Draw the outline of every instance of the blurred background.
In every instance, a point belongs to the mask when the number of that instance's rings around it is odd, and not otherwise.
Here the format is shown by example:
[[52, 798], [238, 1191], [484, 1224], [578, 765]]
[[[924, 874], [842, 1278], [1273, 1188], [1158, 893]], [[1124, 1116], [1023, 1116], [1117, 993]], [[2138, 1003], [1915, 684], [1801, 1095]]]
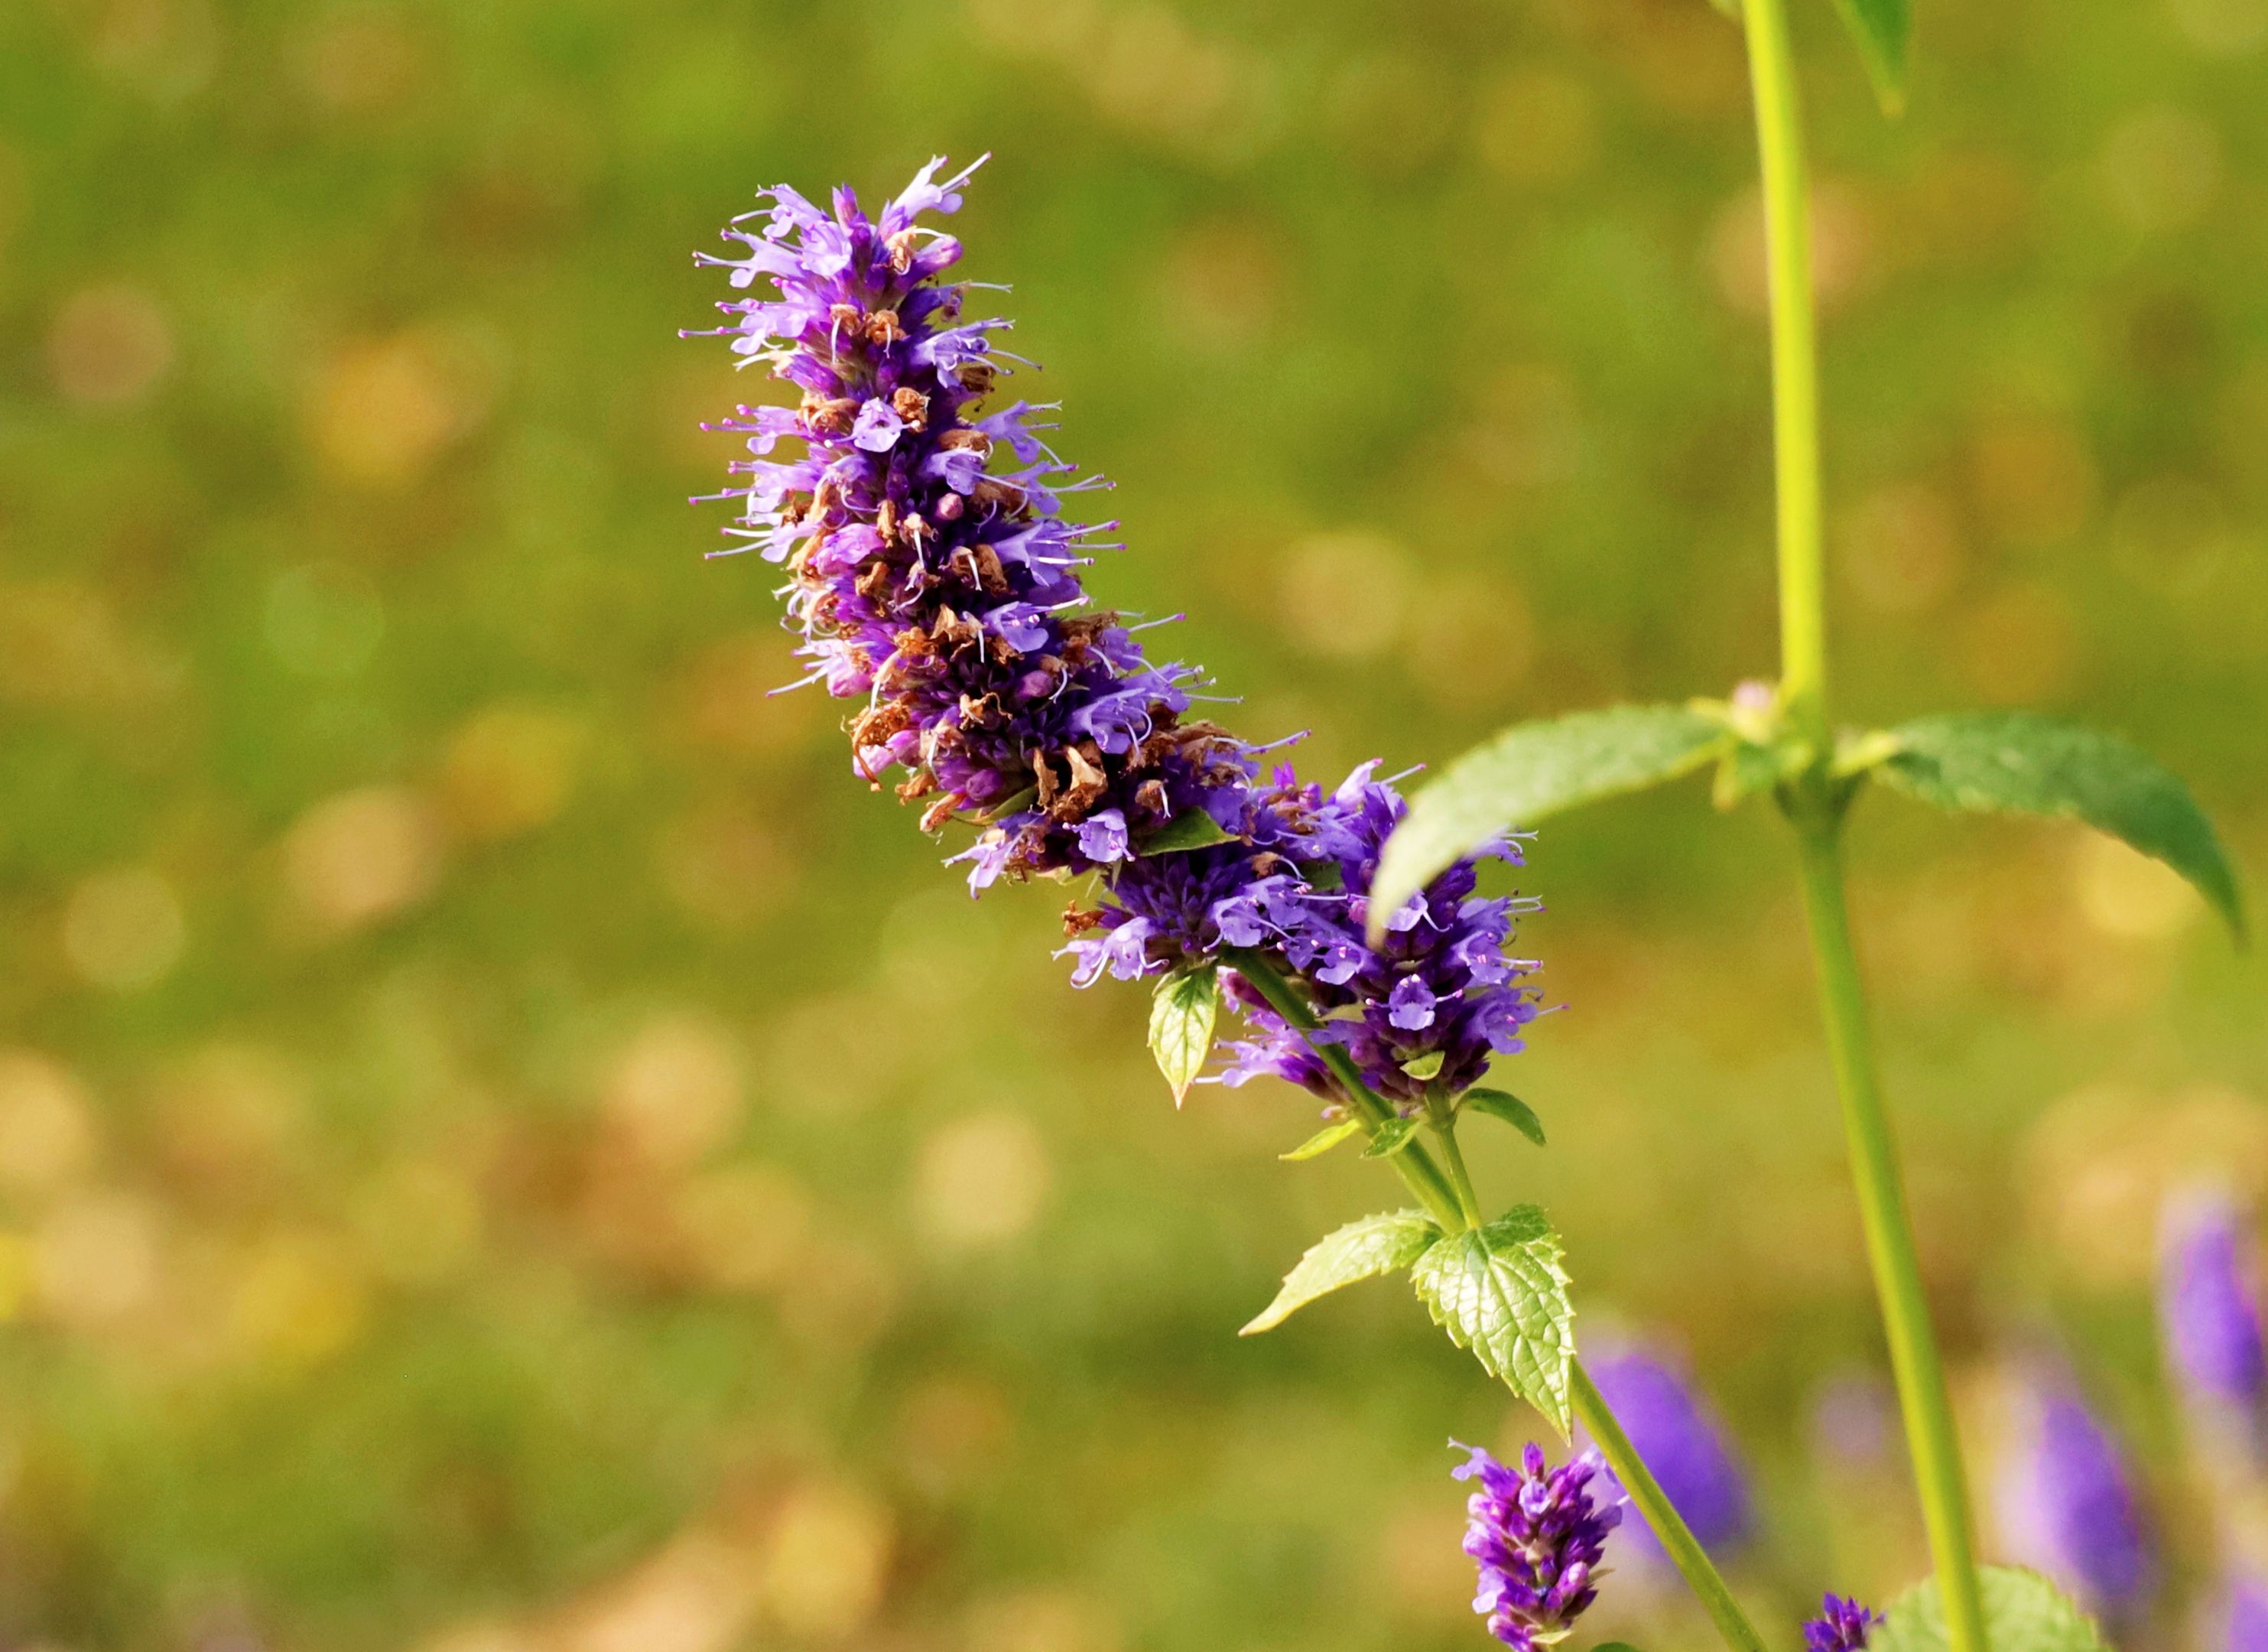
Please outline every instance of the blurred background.
[[[853, 782], [831, 704], [765, 691], [795, 675], [763, 566], [708, 561], [728, 441], [696, 425], [760, 390], [698, 327], [724, 287], [687, 257], [769, 181], [889, 194], [932, 152], [995, 152], [957, 225], [1064, 412], [1063, 452], [1113, 476], [1131, 549], [1094, 573], [1104, 601], [1167, 614], [1256, 737], [1307, 728], [1307, 770], [1440, 761], [1503, 721], [1616, 699], [1716, 693], [1774, 663], [1760, 228], [1738, 32], [1701, 0], [744, 0], [10, 1], [0, 26], [0, 1635], [18, 1648], [461, 1652], [1304, 1652], [1478, 1645], [1445, 1435], [1515, 1449], [1534, 1427], [1392, 1287], [1355, 1291], [1256, 1343], [1233, 1335], [1314, 1235], [1396, 1196], [1374, 1165], [1276, 1163], [1313, 1115], [1285, 1089], [1201, 1090], [1177, 1117], [1143, 1049], [1143, 994], [1066, 988], [1051, 889], [969, 901], [908, 812]], [[1981, 703], [2067, 710], [2127, 732], [2190, 776], [2254, 872], [2267, 865], [2268, 0], [1921, 4], [1911, 113], [1884, 122], [1824, 4], [1797, 8], [1815, 144], [1840, 708], [1854, 722]], [[1742, 1585], [1780, 1627], [1824, 1584], [1879, 1596], [1919, 1569], [1781, 834], [1765, 808], [1715, 818], [1699, 785], [1553, 823], [1521, 877], [1556, 1014], [1499, 1073], [1551, 1128], [1549, 1152], [1475, 1126], [1483, 1185], [1547, 1203], [1566, 1231], [1587, 1326], [1662, 1349], [1706, 1391], [1755, 1488]], [[1924, 1245], [1982, 1478], [1992, 1479], [2010, 1371], [2044, 1347], [2071, 1361], [2165, 1523], [2194, 1500], [2149, 1302], [2161, 1202], [2199, 1174], [2268, 1192], [2264, 977], [2154, 865], [2071, 830], [1947, 821], [1870, 799], [1857, 825], [1858, 901]], [[1658, 1648], [1705, 1644], [1699, 1621], [1630, 1566], [1593, 1622]]]

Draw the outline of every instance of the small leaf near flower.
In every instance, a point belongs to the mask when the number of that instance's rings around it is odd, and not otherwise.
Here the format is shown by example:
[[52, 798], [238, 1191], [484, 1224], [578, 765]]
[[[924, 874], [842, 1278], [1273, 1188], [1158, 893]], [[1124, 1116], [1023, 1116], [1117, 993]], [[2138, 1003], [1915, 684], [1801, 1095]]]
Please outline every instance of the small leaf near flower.
[[[1993, 1566], [1978, 1568], [1988, 1643], [1995, 1652], [2109, 1652], [2095, 1620], [2045, 1576], [2025, 1568]], [[1934, 1582], [1926, 1580], [1900, 1597], [1868, 1635], [1868, 1652], [1944, 1652], [1949, 1644], [1941, 1596]]]
[[1403, 1071], [1412, 1079], [1421, 1081], [1430, 1080], [1440, 1073], [1447, 1061], [1445, 1052], [1434, 1050], [1401, 1063]]
[[1349, 1118], [1323, 1128], [1292, 1150], [1278, 1155], [1280, 1162], [1301, 1162], [1317, 1157], [1361, 1132], [1364, 1126], [1359, 1119]]
[[1397, 1154], [1408, 1147], [1419, 1122], [1412, 1117], [1395, 1117], [1386, 1121], [1378, 1126], [1362, 1156], [1367, 1159], [1383, 1158]]
[[1540, 1207], [1521, 1205], [1482, 1228], [1448, 1236], [1423, 1252], [1410, 1272], [1416, 1291], [1454, 1342], [1474, 1352], [1484, 1368], [1550, 1419], [1564, 1438], [1571, 1424], [1570, 1373], [1574, 1354], [1572, 1305], [1557, 1236]]
[[1900, 749], [1872, 771], [1885, 785], [1940, 808], [1966, 812], [2021, 812], [2076, 818], [2165, 863], [2203, 894], [2241, 940], [2244, 928], [2242, 896], [2235, 871], [2208, 820], [2183, 781], [2129, 743], [2090, 729], [2024, 712], [1952, 713], [1918, 719], [1893, 730]]
[[1419, 1211], [1401, 1211], [1366, 1217], [1336, 1230], [1308, 1250], [1287, 1276], [1276, 1298], [1263, 1312], [1242, 1328], [1239, 1335], [1254, 1335], [1273, 1328], [1306, 1304], [1349, 1283], [1406, 1268], [1441, 1238], [1441, 1229]]
[[1148, 836], [1139, 840], [1135, 846], [1138, 855], [1149, 856], [1189, 851], [1232, 840], [1233, 835], [1223, 829], [1204, 808], [1190, 807]]
[[1370, 895], [1371, 939], [1376, 944], [1389, 917], [1448, 866], [1515, 827], [1528, 827], [1569, 808], [1674, 779], [1697, 768], [1720, 751], [1732, 737], [1721, 722], [1690, 706], [1624, 706], [1515, 726], [1459, 757], [1413, 798], [1407, 815], [1388, 840]]
[[1910, 0], [1836, 0], [1836, 7], [1859, 50], [1884, 114], [1894, 116], [1904, 112], [1911, 23]]
[[1464, 1092], [1461, 1103], [1465, 1107], [1498, 1118], [1511, 1125], [1539, 1147], [1546, 1145], [1545, 1128], [1531, 1107], [1508, 1092], [1484, 1087], [1476, 1087]]
[[1219, 999], [1217, 970], [1208, 965], [1174, 973], [1160, 981], [1153, 998], [1149, 1032], [1150, 1048], [1172, 1090], [1176, 1108], [1180, 1107], [1189, 1088], [1204, 1067], [1212, 1043]]

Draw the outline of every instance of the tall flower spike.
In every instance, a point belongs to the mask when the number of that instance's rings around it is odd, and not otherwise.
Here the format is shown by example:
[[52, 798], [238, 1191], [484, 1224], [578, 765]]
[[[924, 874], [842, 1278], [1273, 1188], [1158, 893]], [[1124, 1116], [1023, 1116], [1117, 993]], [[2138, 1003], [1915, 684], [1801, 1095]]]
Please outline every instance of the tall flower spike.
[[[1719, 1423], [1680, 1368], [1668, 1359], [1637, 1348], [1589, 1360], [1589, 1373], [1668, 1499], [1701, 1545], [1720, 1559], [1743, 1545], [1752, 1531], [1751, 1503], [1745, 1475]], [[1642, 1518], [1631, 1533], [1632, 1552], [1656, 1567], [1668, 1565], [1668, 1555]]]
[[[1256, 749], [1190, 712], [1196, 670], [1152, 663], [1118, 615], [1090, 608], [1079, 575], [1115, 526], [1066, 523], [1061, 498], [1088, 486], [1041, 440], [1027, 402], [978, 412], [1008, 369], [992, 346], [1006, 321], [966, 317], [968, 285], [946, 281], [961, 243], [917, 220], [957, 210], [972, 168], [946, 178], [936, 159], [873, 218], [843, 188], [824, 210], [784, 185], [724, 232], [734, 254], [711, 258], [741, 295], [721, 302], [733, 351], [792, 387], [797, 406], [744, 406], [717, 427], [745, 436], [749, 457], [733, 466], [741, 516], [727, 534], [787, 571], [783, 594], [811, 681], [859, 708], [847, 720], [855, 774], [921, 806], [924, 830], [971, 822], [970, 888], [1038, 875], [1094, 874], [1100, 898], [1066, 914], [1074, 984], [1150, 976], [1248, 948], [1296, 980], [1373, 1086], [1408, 1110], [1470, 1084], [1537, 1014], [1531, 965], [1504, 956], [1518, 902], [1477, 897], [1471, 862], [1454, 867], [1397, 914], [1385, 946], [1364, 945], [1367, 889], [1403, 800], [1366, 765], [1329, 797], [1285, 768], [1263, 779]], [[1233, 977], [1229, 992], [1255, 1032], [1226, 1077], [1272, 1073], [1344, 1103], [1307, 1044]]]
[[1839, 1597], [1830, 1592], [1823, 1595], [1822, 1615], [1806, 1621], [1802, 1628], [1808, 1652], [1864, 1652], [1873, 1626], [1881, 1619], [1855, 1599]]
[[2248, 1238], [2235, 1204], [2218, 1193], [2197, 1193], [2176, 1200], [2167, 1210], [2160, 1287], [2161, 1323], [2169, 1361], [2193, 1405], [2213, 1424], [2230, 1422], [2256, 1446], [2268, 1416], [2268, 1346], [2264, 1346], [2262, 1314], [2255, 1278], [2247, 1260]]
[[2113, 1437], [2087, 1405], [2067, 1368], [2045, 1364], [2030, 1381], [2031, 1427], [1999, 1485], [1999, 1508], [2003, 1538], [2014, 1555], [2055, 1577], [2092, 1610], [2114, 1624], [2132, 1626], [2143, 1616], [2154, 1589], [2156, 1566], [2148, 1526], [2132, 1475]]
[[1529, 1442], [1516, 1470], [1482, 1449], [1451, 1442], [1453, 1448], [1469, 1452], [1469, 1461], [1452, 1471], [1453, 1478], [1480, 1482], [1468, 1501], [1469, 1526], [1462, 1547], [1479, 1569], [1474, 1611], [1486, 1614], [1489, 1633], [1506, 1646], [1528, 1652], [1564, 1639], [1576, 1618], [1595, 1600], [1604, 1544], [1622, 1519], [1619, 1506], [1599, 1507], [1591, 1485], [1604, 1473], [1596, 1454], [1586, 1453], [1555, 1469], [1548, 1468], [1542, 1448]]

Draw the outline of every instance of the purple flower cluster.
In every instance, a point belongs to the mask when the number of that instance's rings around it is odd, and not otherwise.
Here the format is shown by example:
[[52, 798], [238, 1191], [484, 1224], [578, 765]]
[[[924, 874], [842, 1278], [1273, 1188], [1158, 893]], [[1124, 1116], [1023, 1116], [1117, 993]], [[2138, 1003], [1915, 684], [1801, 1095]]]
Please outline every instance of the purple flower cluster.
[[1599, 1506], [1590, 1487], [1603, 1472], [1596, 1455], [1587, 1452], [1555, 1469], [1548, 1469], [1542, 1449], [1532, 1442], [1525, 1449], [1519, 1469], [1509, 1468], [1486, 1451], [1452, 1442], [1454, 1448], [1469, 1452], [1469, 1460], [1451, 1471], [1455, 1479], [1477, 1479], [1481, 1485], [1468, 1500], [1469, 1523], [1462, 1550], [1476, 1562], [1479, 1581], [1473, 1610], [1487, 1615], [1487, 1628], [1497, 1640], [1520, 1652], [1533, 1652], [1562, 1638], [1574, 1619], [1597, 1598], [1595, 1582], [1606, 1539], [1622, 1521], [1619, 1505]]
[[[1720, 1556], [1744, 1545], [1753, 1531], [1752, 1507], [1746, 1476], [1719, 1422], [1676, 1362], [1641, 1349], [1629, 1346], [1588, 1361], [1590, 1375], [1674, 1507], [1702, 1546]], [[1650, 1564], [1667, 1567], [1668, 1556], [1650, 1526], [1641, 1521], [1631, 1532], [1633, 1552]]]
[[2249, 1257], [2249, 1237], [2232, 1201], [2217, 1194], [2197, 1194], [2176, 1202], [2168, 1211], [2161, 1292], [2161, 1315], [2168, 1353], [2186, 1391], [2202, 1409], [2235, 1420], [2257, 1441], [2268, 1409], [2268, 1342], [2264, 1342], [2260, 1305]]
[[[784, 185], [725, 231], [733, 255], [703, 258], [749, 295], [720, 303], [733, 350], [799, 391], [798, 406], [744, 406], [717, 427], [746, 435], [750, 457], [733, 465], [741, 518], [728, 532], [786, 570], [789, 616], [812, 681], [860, 706], [847, 722], [857, 774], [923, 806], [923, 829], [972, 822], [971, 889], [1042, 874], [1095, 874], [1101, 898], [1066, 915], [1075, 983], [1151, 976], [1248, 948], [1297, 980], [1372, 1083], [1404, 1107], [1469, 1086], [1536, 1014], [1530, 965], [1504, 956], [1516, 902], [1476, 897], [1471, 863], [1454, 868], [1396, 915], [1384, 947], [1365, 946], [1366, 891], [1403, 800], [1366, 766], [1328, 797], [1284, 768], [1263, 776], [1261, 750], [1189, 712], [1199, 674], [1183, 664], [1153, 665], [1119, 615], [1091, 608], [1079, 576], [1116, 523], [1083, 527], [1062, 520], [1062, 496], [1089, 487], [1041, 440], [1027, 402], [978, 413], [1005, 369], [994, 339], [1009, 323], [963, 314], [971, 284], [946, 281], [961, 244], [918, 219], [958, 210], [971, 168], [946, 179], [934, 159], [873, 218], [843, 188], [824, 210]], [[1341, 1100], [1307, 1045], [1233, 977], [1229, 990], [1257, 1036], [1234, 1050], [1230, 1081], [1269, 1072]], [[801, 453], [772, 457], [784, 439]]]
[[2023, 1448], [1999, 1486], [2001, 1532], [2014, 1552], [2070, 1588], [2088, 1606], [2116, 1623], [2131, 1624], [2141, 1618], [2154, 1593], [2157, 1567], [2148, 1523], [2132, 1475], [2115, 1439], [2088, 1406], [2071, 1375], [2059, 1362], [2043, 1361], [2031, 1383], [2032, 1427]]
[[1882, 1619], [1856, 1600], [1828, 1593], [1823, 1595], [1822, 1615], [1804, 1622], [1803, 1632], [1808, 1652], [1864, 1652], [1872, 1626]]

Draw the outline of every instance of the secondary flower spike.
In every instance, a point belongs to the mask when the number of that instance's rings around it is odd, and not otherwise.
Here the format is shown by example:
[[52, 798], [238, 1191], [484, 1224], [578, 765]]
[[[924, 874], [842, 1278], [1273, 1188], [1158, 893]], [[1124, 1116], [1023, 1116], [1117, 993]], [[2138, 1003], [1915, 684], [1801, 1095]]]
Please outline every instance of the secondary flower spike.
[[1807, 1652], [1864, 1652], [1873, 1626], [1881, 1619], [1857, 1600], [1837, 1596], [1830, 1592], [1823, 1595], [1822, 1615], [1806, 1621], [1803, 1627]]
[[[1749, 1536], [1752, 1523], [1750, 1499], [1745, 1476], [1719, 1424], [1681, 1370], [1668, 1361], [1636, 1348], [1589, 1361], [1589, 1374], [1695, 1538], [1714, 1555], [1735, 1551]], [[1643, 1519], [1631, 1530], [1633, 1551], [1652, 1564], [1667, 1566], [1668, 1555]]]
[[2259, 1297], [2247, 1256], [2248, 1238], [2235, 1206], [2218, 1194], [2199, 1194], [2178, 1200], [2168, 1211], [2160, 1293], [2161, 1318], [2169, 1357], [2189, 1395], [2203, 1410], [2237, 1420], [2244, 1432], [2257, 1435], [2268, 1405], [2268, 1347], [2264, 1347]]
[[1555, 1469], [1549, 1468], [1540, 1446], [1527, 1444], [1518, 1469], [1508, 1467], [1485, 1450], [1450, 1442], [1469, 1454], [1469, 1461], [1452, 1471], [1453, 1478], [1480, 1482], [1468, 1501], [1469, 1523], [1462, 1548], [1479, 1568], [1474, 1611], [1487, 1615], [1487, 1628], [1498, 1641], [1521, 1652], [1531, 1652], [1563, 1639], [1575, 1619], [1595, 1600], [1604, 1544], [1622, 1519], [1619, 1506], [1600, 1507], [1591, 1486], [1603, 1473], [1596, 1455], [1587, 1452]]
[[2114, 1439], [2087, 1405], [2067, 1370], [2049, 1365], [2033, 1379], [2031, 1398], [2034, 1412], [2030, 1434], [2000, 1482], [1999, 1508], [2002, 1533], [2013, 1552], [2064, 1583], [2090, 1608], [2115, 1624], [2132, 1626], [2142, 1618], [2154, 1589], [2157, 1568], [2145, 1515], [2128, 1468]]
[[[972, 168], [947, 177], [938, 159], [871, 218], [846, 188], [824, 210], [783, 185], [725, 232], [731, 256], [702, 255], [744, 294], [720, 303], [733, 351], [792, 387], [797, 405], [746, 405], [718, 426], [747, 439], [726, 498], [742, 505], [732, 535], [788, 572], [784, 594], [811, 682], [858, 707], [846, 721], [856, 774], [921, 806], [924, 830], [969, 822], [971, 889], [1040, 875], [1094, 874], [1099, 896], [1065, 915], [1075, 984], [1151, 976], [1251, 948], [1298, 983], [1373, 1087], [1407, 1111], [1471, 1084], [1537, 1013], [1530, 964], [1504, 955], [1518, 902], [1476, 896], [1472, 862], [1461, 862], [1394, 916], [1384, 945], [1366, 947], [1366, 890], [1403, 800], [1366, 765], [1329, 796], [1282, 766], [1263, 776], [1259, 749], [1190, 712], [1201, 674], [1183, 664], [1155, 664], [1119, 615], [1091, 607], [1081, 578], [1116, 525], [1066, 522], [1063, 498], [1094, 486], [1045, 445], [1028, 402], [979, 411], [1011, 368], [996, 339], [1010, 324], [965, 313], [971, 284], [946, 280], [961, 245], [920, 219], [957, 210]], [[1235, 1050], [1231, 1081], [1269, 1071], [1343, 1103], [1307, 1045], [1232, 976], [1229, 994], [1257, 1036]], [[1518, 863], [1518, 845], [1507, 839], [1490, 852]]]

